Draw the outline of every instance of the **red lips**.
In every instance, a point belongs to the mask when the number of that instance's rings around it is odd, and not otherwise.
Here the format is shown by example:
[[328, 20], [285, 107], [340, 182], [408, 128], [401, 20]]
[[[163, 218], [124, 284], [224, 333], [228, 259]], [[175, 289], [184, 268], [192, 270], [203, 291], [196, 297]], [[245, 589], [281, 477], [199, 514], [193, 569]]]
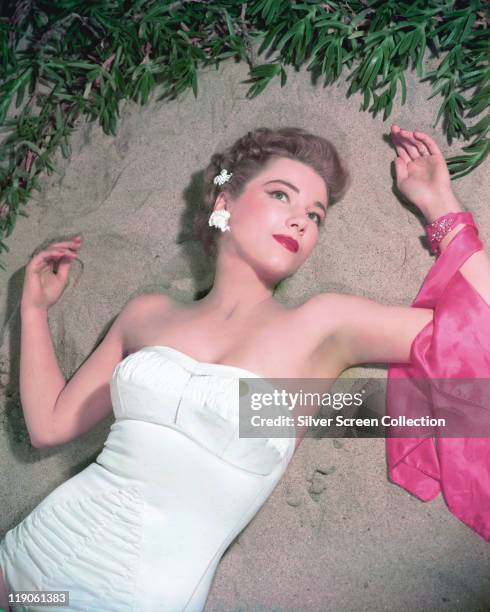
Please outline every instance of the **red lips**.
[[273, 237], [280, 243], [289, 250], [293, 252], [297, 252], [299, 248], [299, 245], [297, 241], [291, 237], [283, 234], [274, 234]]

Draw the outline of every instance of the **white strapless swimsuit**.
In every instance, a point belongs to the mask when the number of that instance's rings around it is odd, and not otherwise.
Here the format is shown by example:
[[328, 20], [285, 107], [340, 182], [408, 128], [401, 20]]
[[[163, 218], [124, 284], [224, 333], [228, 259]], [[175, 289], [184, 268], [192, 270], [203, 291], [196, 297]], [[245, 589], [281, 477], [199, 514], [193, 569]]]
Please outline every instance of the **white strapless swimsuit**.
[[149, 346], [129, 355], [116, 366], [110, 385], [115, 419], [103, 448], [94, 463], [56, 488], [18, 525], [6, 533], [0, 544], [0, 564], [9, 590], [69, 590], [70, 608], [55, 606], [13, 606], [14, 612], [94, 612], [196, 612], [204, 608], [214, 574], [220, 559], [231, 542], [251, 520], [270, 495], [285, 471], [294, 453], [295, 438], [239, 438], [238, 430], [239, 378], [262, 378], [247, 370], [234, 366], [200, 362], [176, 349], [165, 346]]

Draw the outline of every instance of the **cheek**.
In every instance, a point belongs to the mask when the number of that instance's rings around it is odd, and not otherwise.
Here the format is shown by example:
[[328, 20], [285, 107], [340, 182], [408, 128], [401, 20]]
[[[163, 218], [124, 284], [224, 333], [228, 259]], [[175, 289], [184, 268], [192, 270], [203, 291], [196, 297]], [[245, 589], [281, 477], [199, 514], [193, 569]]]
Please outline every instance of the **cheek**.
[[272, 227], [277, 226], [280, 216], [279, 209], [260, 197], [251, 197], [241, 201], [235, 217], [241, 226], [246, 226], [248, 230]]
[[308, 249], [310, 253], [315, 247], [318, 241], [319, 237], [318, 233], [318, 229], [312, 228], [312, 230], [310, 234], [308, 245]]

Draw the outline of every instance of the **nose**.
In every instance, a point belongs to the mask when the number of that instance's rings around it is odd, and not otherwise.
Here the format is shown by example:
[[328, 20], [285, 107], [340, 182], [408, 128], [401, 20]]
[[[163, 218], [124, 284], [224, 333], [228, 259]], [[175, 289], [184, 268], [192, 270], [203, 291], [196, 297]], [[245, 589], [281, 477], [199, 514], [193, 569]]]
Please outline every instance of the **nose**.
[[304, 233], [307, 222], [303, 215], [299, 214], [296, 215], [292, 216], [291, 216], [288, 221], [288, 225], [293, 226], [291, 227], [296, 226], [297, 230], [302, 234]]

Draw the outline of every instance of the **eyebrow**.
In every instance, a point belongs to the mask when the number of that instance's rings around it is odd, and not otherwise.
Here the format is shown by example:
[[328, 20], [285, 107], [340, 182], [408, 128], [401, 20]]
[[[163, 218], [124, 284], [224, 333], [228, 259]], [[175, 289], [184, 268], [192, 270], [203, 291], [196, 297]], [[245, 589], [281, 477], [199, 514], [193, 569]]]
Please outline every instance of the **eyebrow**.
[[[280, 179], [274, 179], [276, 180], [271, 180], [264, 183], [264, 186], [270, 183], [272, 183], [276, 182], [281, 183], [293, 190], [297, 193], [299, 194], [300, 192], [298, 188], [292, 184], [284, 180]], [[314, 203], [314, 204], [322, 209], [326, 215], [327, 213], [325, 205], [318, 201]]]

